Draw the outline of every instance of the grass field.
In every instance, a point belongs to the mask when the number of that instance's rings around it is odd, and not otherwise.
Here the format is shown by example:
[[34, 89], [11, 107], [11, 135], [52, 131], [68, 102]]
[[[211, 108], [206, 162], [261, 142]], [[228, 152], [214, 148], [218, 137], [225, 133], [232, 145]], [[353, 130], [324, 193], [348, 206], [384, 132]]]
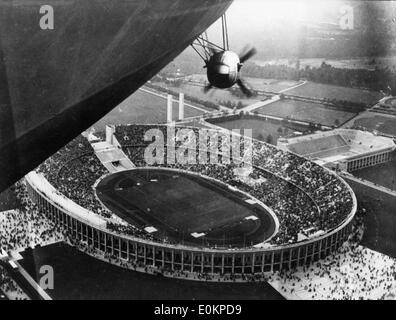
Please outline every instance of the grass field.
[[380, 132], [394, 136], [396, 136], [396, 117], [393, 118], [384, 116], [375, 115], [375, 116], [371, 117], [373, 116], [362, 117], [354, 121], [354, 126], [360, 126], [365, 128], [370, 131], [376, 130]]
[[165, 86], [171, 90], [177, 92], [184, 93], [197, 98], [215, 103], [218, 103], [222, 101], [232, 101], [236, 102], [241, 101], [244, 105], [248, 105], [252, 104], [261, 100], [262, 98], [258, 97], [250, 99], [246, 98], [240, 99], [232, 95], [229, 91], [225, 90], [215, 89], [211, 90], [209, 93], [205, 94], [203, 91], [203, 87], [195, 85], [187, 84], [183, 84], [179, 87], [175, 87], [159, 83], [155, 83], [158, 85]]
[[36, 247], [33, 251], [23, 252], [23, 260], [19, 261], [32, 277], [38, 282], [43, 275], [38, 272], [42, 265], [52, 266], [54, 270], [54, 289], [45, 291], [55, 300], [105, 300], [109, 299], [130, 300], [146, 299], [151, 300], [196, 300], [207, 299], [211, 300], [226, 299], [240, 300], [247, 299], [271, 299], [283, 300], [282, 296], [266, 282], [258, 283], [215, 283], [192, 281], [159, 277], [123, 269], [96, 259], [80, 252], [76, 249], [64, 244], [57, 244], [45, 247]]
[[[100, 131], [104, 130], [106, 124], [148, 124], [165, 123], [167, 120], [167, 103], [166, 99], [139, 90], [124, 101], [93, 126], [95, 129]], [[185, 117], [197, 116], [202, 114], [205, 112], [185, 106]], [[173, 109], [173, 117], [176, 121], [178, 114], [178, 104], [174, 102]]]
[[323, 125], [331, 126], [344, 123], [354, 117], [356, 114], [354, 113], [336, 110], [327, 108], [320, 104], [304, 102], [302, 101], [286, 100], [282, 100], [270, 104], [256, 110], [261, 114], [270, 115], [284, 118], [289, 117], [292, 119], [300, 120], [310, 122], [319, 123]]
[[323, 158], [333, 156], [347, 152], [350, 148], [345, 141], [340, 135], [327, 136], [329, 137], [318, 138], [314, 140], [298, 142], [289, 145], [288, 149], [298, 154], [302, 155], [306, 157], [319, 158]]
[[299, 81], [285, 80], [267, 79], [257, 78], [245, 77], [246, 80], [253, 89], [258, 90], [270, 92], [279, 92], [295, 86], [299, 84], [300, 83]]
[[373, 91], [364, 90], [331, 85], [308, 82], [306, 84], [289, 91], [287, 91], [287, 94], [296, 95], [319, 98], [326, 98], [331, 99], [344, 100], [354, 102], [358, 102], [373, 105], [377, 103], [383, 96], [381, 93]]
[[251, 129], [253, 138], [276, 145], [279, 137], [287, 130], [288, 133], [295, 131], [284, 127], [283, 125], [262, 119], [235, 119], [237, 120], [232, 120], [220, 122], [216, 123], [216, 125], [230, 130], [235, 129]]
[[[256, 90], [266, 91], [271, 92], [278, 92], [292, 87], [300, 83], [299, 81], [288, 80], [266, 79], [262, 78], [244, 77], [242, 73], [242, 78], [247, 82], [250, 87]], [[207, 82], [207, 78], [206, 74], [194, 75], [190, 76], [194, 81], [199, 81], [203, 83]]]
[[396, 259], [396, 197], [347, 179], [347, 181], [351, 186], [357, 197], [358, 203], [368, 210], [364, 219], [365, 225], [365, 231], [362, 244], [373, 250], [386, 254]]
[[[97, 188], [98, 195], [104, 204], [122, 218], [134, 225], [141, 227], [155, 227], [160, 235], [178, 241], [184, 240], [188, 242], [200, 244], [204, 243], [220, 245], [244, 246], [248, 243], [260, 243], [273, 234], [275, 225], [270, 215], [264, 210], [257, 210], [243, 201], [240, 195], [235, 195], [227, 187], [196, 176], [179, 173], [168, 170], [143, 169], [113, 174], [100, 182]], [[205, 233], [204, 237], [196, 239], [191, 235], [193, 233]], [[245, 220], [250, 216], [255, 216], [257, 220]]]
[[375, 183], [377, 184], [396, 191], [396, 161], [391, 161], [386, 163], [385, 163], [355, 171], [354, 170], [353, 175]]

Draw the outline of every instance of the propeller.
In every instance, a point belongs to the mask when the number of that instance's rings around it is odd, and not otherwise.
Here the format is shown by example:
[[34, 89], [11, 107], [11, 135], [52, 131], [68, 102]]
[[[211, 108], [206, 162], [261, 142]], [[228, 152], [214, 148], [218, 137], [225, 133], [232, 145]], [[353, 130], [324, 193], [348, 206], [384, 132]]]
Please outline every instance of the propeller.
[[246, 48], [242, 51], [245, 53], [240, 54], [240, 63], [242, 63], [242, 64], [251, 58], [255, 55], [256, 55], [257, 51], [255, 48], [248, 49], [248, 47], [244, 47]]
[[[244, 63], [255, 55], [256, 55], [257, 51], [254, 47], [249, 49], [249, 46], [245, 46], [245, 48], [243, 49], [241, 54], [239, 55], [240, 59], [240, 63], [238, 67], [239, 72]], [[253, 94], [251, 90], [246, 86], [244, 81], [240, 78], [239, 78], [236, 83], [245, 96], [249, 98], [253, 96]]]
[[[240, 77], [240, 70], [245, 62], [255, 55], [258, 51], [256, 49], [248, 46], [244, 48], [238, 58], [237, 58], [235, 53], [231, 51], [220, 51], [215, 45], [209, 44], [206, 49], [212, 54], [209, 60], [205, 60], [205, 64], [204, 68], [208, 68], [208, 80], [210, 75], [212, 75], [212, 79], [213, 83], [209, 83], [203, 88], [203, 92], [206, 94], [214, 88], [230, 88], [236, 83], [244, 95], [249, 98], [253, 96], [254, 94]], [[239, 59], [237, 66], [237, 70], [235, 70], [235, 66], [231, 62]], [[237, 71], [237, 75], [235, 78], [235, 71]], [[220, 54], [214, 58], [215, 54]], [[212, 64], [212, 57], [214, 59]], [[221, 56], [220, 53], [224, 53]]]
[[253, 94], [249, 88], [247, 87], [242, 79], [238, 79], [237, 82], [236, 82], [240, 89], [243, 93], [245, 96], [249, 98], [253, 96]]

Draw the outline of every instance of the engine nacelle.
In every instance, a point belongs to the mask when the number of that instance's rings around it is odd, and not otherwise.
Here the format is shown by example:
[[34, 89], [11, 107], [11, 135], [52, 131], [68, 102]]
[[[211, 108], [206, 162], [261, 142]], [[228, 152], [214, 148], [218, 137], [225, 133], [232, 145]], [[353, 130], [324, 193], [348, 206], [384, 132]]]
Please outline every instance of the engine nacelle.
[[229, 88], [233, 86], [237, 81], [239, 77], [240, 64], [240, 60], [239, 56], [235, 53], [231, 51], [224, 51], [216, 53], [211, 57], [206, 66], [207, 68], [207, 75], [209, 83], [214, 87], [222, 89]]

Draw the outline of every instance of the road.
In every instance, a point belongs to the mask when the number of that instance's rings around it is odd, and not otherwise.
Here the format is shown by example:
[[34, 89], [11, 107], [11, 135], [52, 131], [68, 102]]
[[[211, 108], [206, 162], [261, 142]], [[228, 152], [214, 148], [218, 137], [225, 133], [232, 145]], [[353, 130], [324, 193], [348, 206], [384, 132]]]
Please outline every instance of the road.
[[275, 102], [280, 100], [280, 96], [278, 95], [276, 95], [271, 98], [271, 99], [263, 101], [260, 101], [250, 105], [242, 109], [241, 110], [245, 112], [251, 112], [255, 110], [256, 109], [263, 107], [267, 105]]

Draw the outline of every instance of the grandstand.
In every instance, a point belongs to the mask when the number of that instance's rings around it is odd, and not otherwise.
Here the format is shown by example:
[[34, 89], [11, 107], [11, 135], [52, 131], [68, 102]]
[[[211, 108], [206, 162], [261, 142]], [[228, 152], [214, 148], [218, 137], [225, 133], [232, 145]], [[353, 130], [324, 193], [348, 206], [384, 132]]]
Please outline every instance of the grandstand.
[[326, 131], [304, 136], [278, 140], [278, 147], [293, 152], [334, 170], [344, 170], [349, 172], [382, 163], [389, 162], [392, 158], [392, 154], [396, 147], [392, 139], [375, 135], [369, 132], [347, 129], [334, 129], [336, 130]]

